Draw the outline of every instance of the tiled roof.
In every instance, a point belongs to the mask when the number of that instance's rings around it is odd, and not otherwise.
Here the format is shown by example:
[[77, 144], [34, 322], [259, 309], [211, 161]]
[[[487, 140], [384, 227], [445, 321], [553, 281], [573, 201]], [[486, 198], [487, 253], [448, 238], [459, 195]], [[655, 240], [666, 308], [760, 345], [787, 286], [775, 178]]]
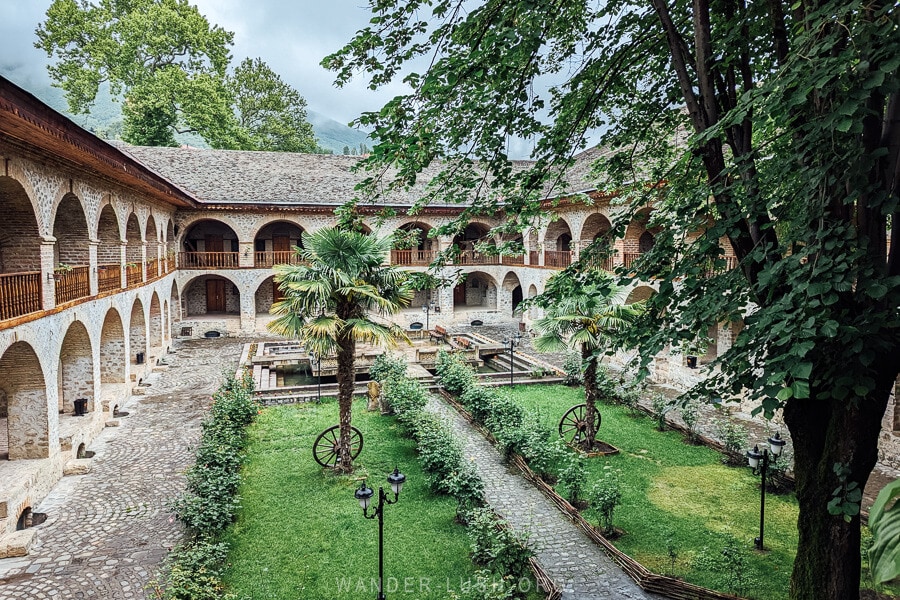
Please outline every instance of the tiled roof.
[[[203, 203], [220, 203], [328, 205], [339, 205], [353, 198], [355, 185], [364, 177], [364, 173], [355, 173], [350, 170], [361, 158], [355, 156], [199, 149], [187, 147], [143, 147], [117, 143], [118, 147], [154, 171], [190, 193]], [[581, 191], [594, 188], [586, 179], [590, 169], [589, 163], [596, 157], [597, 150], [589, 150], [576, 156], [576, 165], [567, 173], [568, 192]], [[426, 182], [438, 171], [436, 166], [433, 173], [422, 173], [418, 184], [411, 190], [392, 192], [385, 204], [408, 206], [423, 194]], [[527, 161], [514, 161], [514, 168], [527, 168], [531, 163]], [[550, 193], [557, 196], [563, 190], [557, 189]]]

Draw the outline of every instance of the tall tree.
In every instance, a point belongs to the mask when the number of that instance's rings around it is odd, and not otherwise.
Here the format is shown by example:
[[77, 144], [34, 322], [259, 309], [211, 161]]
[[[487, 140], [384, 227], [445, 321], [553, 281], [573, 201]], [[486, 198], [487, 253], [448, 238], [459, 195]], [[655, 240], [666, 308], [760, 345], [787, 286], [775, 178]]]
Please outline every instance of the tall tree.
[[35, 30], [39, 40], [35, 45], [58, 60], [47, 67], [55, 84], [64, 89], [70, 109], [76, 114], [88, 112], [102, 83], [108, 83], [113, 96], [124, 95], [124, 134], [129, 142], [174, 145], [174, 131], [195, 131], [218, 147], [236, 147], [233, 133], [236, 122], [229, 103], [220, 100], [225, 75], [229, 62], [233, 34], [208, 22], [187, 0], [101, 0], [96, 5], [83, 0], [54, 0], [47, 12], [47, 19]]
[[35, 45], [57, 61], [47, 67], [54, 83], [65, 91], [70, 110], [76, 114], [89, 112], [101, 84], [108, 83], [114, 97], [123, 99], [123, 140], [136, 145], [175, 145], [177, 133], [197, 133], [214, 148], [303, 152], [319, 152], [311, 126], [306, 118], [305, 99], [259, 59], [246, 59], [229, 75], [233, 34], [211, 23], [187, 0], [99, 0], [96, 4], [85, 0], [54, 0], [47, 12], [47, 19], [36, 30], [38, 41]]
[[585, 418], [587, 425], [582, 442], [584, 451], [591, 452], [597, 432], [596, 428], [597, 368], [604, 355], [614, 349], [613, 337], [635, 324], [644, 312], [644, 302], [626, 304], [630, 289], [616, 284], [615, 278], [601, 271], [579, 272], [569, 271], [558, 274], [549, 280], [544, 292], [528, 302], [545, 308], [545, 315], [533, 323], [538, 336], [534, 340], [534, 347], [541, 352], [556, 352], [571, 346], [581, 352], [584, 375], [585, 401], [586, 405]]
[[253, 149], [277, 151], [314, 153], [320, 151], [311, 125], [307, 119], [306, 102], [299, 92], [287, 84], [259, 58], [244, 60], [235, 70], [229, 81], [235, 101], [235, 106], [240, 125], [248, 132]]
[[409, 305], [412, 295], [405, 285], [406, 271], [385, 264], [390, 245], [389, 238], [379, 238], [339, 228], [328, 228], [303, 236], [303, 248], [295, 248], [302, 265], [276, 265], [274, 279], [284, 293], [284, 299], [272, 305], [271, 312], [279, 316], [267, 325], [270, 331], [298, 339], [306, 348], [322, 358], [336, 353], [338, 393], [340, 416], [340, 438], [337, 469], [344, 472], [352, 471], [350, 451], [352, 397], [355, 383], [355, 365], [356, 345], [358, 341], [369, 342], [388, 347], [394, 347], [407, 337], [397, 325], [387, 325], [373, 318], [375, 314], [390, 315]]
[[[860, 527], [858, 494], [875, 464], [882, 418], [900, 366], [900, 234], [896, 228], [900, 174], [900, 8], [886, 0], [770, 0], [750, 3], [737, 0], [552, 0], [543, 4], [516, 0], [383, 1], [372, 2], [373, 24], [322, 63], [336, 71], [339, 85], [366, 69], [375, 88], [401, 75], [413, 90], [358, 120], [374, 129], [379, 143], [367, 160], [369, 195], [414, 182], [423, 168], [442, 159], [440, 173], [420, 205], [437, 198], [474, 204], [462, 214], [502, 209], [523, 228], [541, 212], [540, 196], [565, 193], [564, 172], [595, 129], [605, 150], [594, 175], [630, 209], [613, 227], [618, 236], [639, 207], [653, 206], [650, 225], [663, 225], [653, 250], [629, 269], [637, 278], [657, 280], [659, 291], [648, 303], [651, 315], [631, 338], [647, 359], [667, 346], [695, 338], [716, 322], [742, 324], [734, 344], [717, 359], [720, 370], [697, 390], [753, 399], [767, 417], [782, 409], [794, 445], [799, 538], [790, 591], [792, 599], [857, 598], [860, 575]], [[505, 151], [511, 138], [537, 139], [531, 169], [513, 169]], [[433, 51], [427, 73], [405, 73], [406, 61]], [[725, 272], [724, 243], [732, 244], [740, 268]]]

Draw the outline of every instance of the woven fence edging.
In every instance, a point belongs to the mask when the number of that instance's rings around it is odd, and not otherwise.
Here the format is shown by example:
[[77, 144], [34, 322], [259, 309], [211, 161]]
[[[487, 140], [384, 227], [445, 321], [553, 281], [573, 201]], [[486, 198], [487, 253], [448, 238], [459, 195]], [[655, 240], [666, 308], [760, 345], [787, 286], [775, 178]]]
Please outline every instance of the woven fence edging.
[[[578, 527], [596, 544], [640, 587], [646, 591], [659, 594], [674, 600], [746, 600], [739, 596], [727, 594], [685, 582], [676, 578], [654, 573], [618, 549], [608, 540], [565, 499], [531, 469], [521, 455], [513, 454], [509, 462], [518, 468], [529, 481], [543, 494], [556, 505], [563, 514]], [[441, 388], [438, 392], [455, 410], [493, 445], [497, 444], [496, 438], [471, 415], [451, 394]]]

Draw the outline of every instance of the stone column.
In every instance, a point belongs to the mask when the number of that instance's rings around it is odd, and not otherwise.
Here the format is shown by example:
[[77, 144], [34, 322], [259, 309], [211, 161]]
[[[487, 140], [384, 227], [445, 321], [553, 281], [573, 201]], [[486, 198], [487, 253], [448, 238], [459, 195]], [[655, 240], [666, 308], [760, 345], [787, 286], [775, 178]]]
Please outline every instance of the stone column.
[[249, 285], [240, 290], [240, 328], [242, 333], [251, 333], [255, 332], [256, 328], [255, 290], [249, 289]]
[[90, 296], [94, 296], [98, 294], [99, 290], [98, 273], [98, 248], [100, 244], [100, 240], [89, 240], [88, 250], [89, 252], [89, 288]]
[[127, 240], [120, 240], [120, 258], [119, 262], [120, 268], [120, 287], [123, 288], [127, 287], [127, 278], [125, 266], [127, 262]]
[[55, 280], [54, 276], [55, 260], [55, 248], [56, 238], [51, 236], [43, 239], [41, 243], [40, 253], [42, 300], [42, 310], [48, 310], [54, 308], [56, 304], [55, 297]]
[[148, 274], [146, 262], [147, 262], [147, 245], [145, 241], [141, 241], [141, 262], [142, 282], [148, 281]]

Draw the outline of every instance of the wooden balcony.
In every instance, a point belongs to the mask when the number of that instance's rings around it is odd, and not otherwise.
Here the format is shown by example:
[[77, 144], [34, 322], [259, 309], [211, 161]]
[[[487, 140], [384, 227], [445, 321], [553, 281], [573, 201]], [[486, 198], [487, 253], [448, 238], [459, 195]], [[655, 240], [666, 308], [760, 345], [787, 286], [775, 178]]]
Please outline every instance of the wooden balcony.
[[117, 290], [121, 288], [121, 265], [115, 264], [98, 265], [98, 288], [99, 292]]
[[165, 258], [165, 263], [167, 272], [174, 272], [176, 269], [176, 258], [174, 253]]
[[149, 280], [156, 278], [159, 274], [159, 263], [157, 259], [148, 260], [146, 264], [147, 278]]
[[179, 267], [183, 269], [234, 269], [239, 268], [238, 252], [179, 252]]
[[532, 250], [533, 251], [529, 251], [529, 262], [528, 260], [530, 266], [538, 266], [540, 261], [540, 252]]
[[500, 255], [487, 255], [472, 251], [463, 251], [459, 256], [454, 259], [453, 264], [457, 266], [466, 265], [500, 265]]
[[0, 320], [10, 319], [30, 313], [40, 311], [42, 306], [41, 272], [20, 272], [22, 273], [0, 274]]
[[432, 250], [423, 250], [414, 249], [410, 250], [391, 250], [391, 264], [401, 266], [427, 266], [435, 259], [438, 253]]
[[525, 258], [524, 254], [522, 255], [502, 255], [501, 260], [501, 264], [511, 266], [521, 266], [525, 264]]
[[302, 264], [295, 251], [259, 251], [255, 253], [254, 267], [259, 268], [270, 268], [277, 264], [291, 264], [295, 265]]
[[554, 268], [567, 268], [571, 263], [571, 251], [557, 251], [545, 250], [544, 255], [545, 263], [544, 261], [544, 266]]
[[129, 287], [140, 284], [143, 280], [142, 267], [140, 264], [128, 264], [126, 267], [126, 274], [127, 286]]
[[90, 296], [89, 266], [78, 266], [66, 271], [54, 273], [55, 283], [56, 304], [58, 305], [82, 298]]

